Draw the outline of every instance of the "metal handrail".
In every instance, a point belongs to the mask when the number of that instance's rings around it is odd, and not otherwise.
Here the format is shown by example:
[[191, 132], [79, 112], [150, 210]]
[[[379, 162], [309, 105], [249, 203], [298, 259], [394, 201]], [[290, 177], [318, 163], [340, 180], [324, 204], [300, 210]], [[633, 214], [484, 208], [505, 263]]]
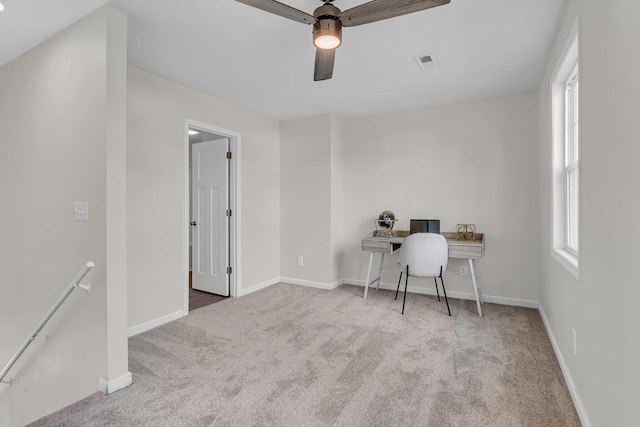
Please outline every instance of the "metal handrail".
[[5, 376], [21, 356], [27, 348], [37, 337], [46, 324], [65, 301], [68, 297], [78, 286], [90, 292], [91, 290], [91, 285], [90, 283], [86, 285], [80, 283], [81, 281], [95, 265], [93, 262], [87, 262], [69, 285], [55, 303], [40, 323], [36, 327], [21, 346], [5, 367], [0, 374], [0, 383], [11, 384], [11, 380], [4, 381]]

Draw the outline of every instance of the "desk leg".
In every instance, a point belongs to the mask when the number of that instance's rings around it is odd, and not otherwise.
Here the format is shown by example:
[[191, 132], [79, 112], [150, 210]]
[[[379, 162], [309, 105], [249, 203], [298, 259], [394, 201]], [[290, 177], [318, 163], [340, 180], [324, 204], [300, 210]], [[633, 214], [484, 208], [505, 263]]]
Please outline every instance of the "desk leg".
[[479, 316], [482, 316], [481, 303], [479, 292], [477, 284], [475, 271], [473, 259], [469, 258], [469, 260], [470, 272], [474, 290], [477, 304], [478, 312]]
[[381, 257], [380, 267], [378, 279], [377, 289], [379, 290], [380, 282], [381, 282], [381, 278], [383, 267], [384, 258], [385, 254], [386, 253], [382, 252]]
[[374, 255], [374, 252], [370, 252], [370, 258], [369, 263], [367, 276], [365, 284], [364, 299], [368, 298], [367, 297], [367, 294], [371, 272], [373, 259]]

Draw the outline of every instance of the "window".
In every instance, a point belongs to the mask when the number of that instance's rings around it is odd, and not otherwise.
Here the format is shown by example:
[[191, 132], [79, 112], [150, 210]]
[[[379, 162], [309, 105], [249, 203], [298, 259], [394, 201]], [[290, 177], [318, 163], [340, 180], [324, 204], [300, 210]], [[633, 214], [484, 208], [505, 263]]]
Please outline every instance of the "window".
[[576, 64], [570, 75], [566, 85], [565, 106], [566, 135], [565, 144], [565, 158], [566, 196], [566, 228], [565, 249], [577, 256], [578, 252], [578, 219], [579, 159], [579, 108], [578, 104], [579, 88], [579, 84], [578, 65]]
[[579, 280], [580, 238], [580, 79], [578, 31], [576, 25], [558, 65], [551, 86], [552, 134], [552, 255]]

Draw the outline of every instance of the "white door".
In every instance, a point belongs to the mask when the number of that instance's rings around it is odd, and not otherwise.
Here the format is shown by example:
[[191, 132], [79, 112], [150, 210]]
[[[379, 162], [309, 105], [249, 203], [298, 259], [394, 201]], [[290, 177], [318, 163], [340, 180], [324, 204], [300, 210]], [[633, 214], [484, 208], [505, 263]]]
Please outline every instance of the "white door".
[[229, 283], [227, 271], [228, 261], [228, 163], [227, 158], [228, 138], [192, 144], [192, 216], [191, 224], [193, 244], [192, 249], [192, 288], [225, 296], [229, 296]]

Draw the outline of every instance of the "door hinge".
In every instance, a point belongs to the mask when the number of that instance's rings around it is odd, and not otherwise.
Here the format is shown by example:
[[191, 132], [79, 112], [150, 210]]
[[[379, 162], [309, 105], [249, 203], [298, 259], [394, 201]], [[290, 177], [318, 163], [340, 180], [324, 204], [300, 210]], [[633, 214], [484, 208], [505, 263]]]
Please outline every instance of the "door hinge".
[[226, 215], [227, 217], [231, 217], [232, 215], [232, 211], [231, 209], [227, 209], [226, 211]]
[[233, 267], [229, 266], [227, 268], [227, 274], [232, 274], [232, 268]]
[[226, 158], [228, 159], [232, 159], [232, 152], [230, 151], [229, 150], [226, 154]]

